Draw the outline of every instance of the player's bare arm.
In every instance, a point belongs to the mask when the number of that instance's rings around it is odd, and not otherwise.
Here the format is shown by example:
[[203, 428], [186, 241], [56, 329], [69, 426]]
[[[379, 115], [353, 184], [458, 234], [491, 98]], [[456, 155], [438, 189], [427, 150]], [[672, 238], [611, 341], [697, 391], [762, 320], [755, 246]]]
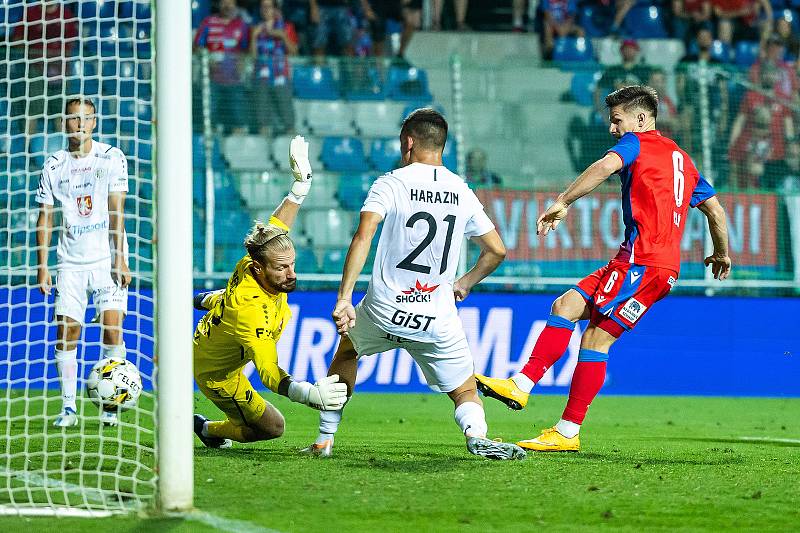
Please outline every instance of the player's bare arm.
[[472, 288], [483, 279], [494, 271], [502, 262], [506, 255], [506, 248], [499, 234], [495, 229], [483, 235], [471, 238], [480, 247], [480, 254], [474, 266], [453, 284], [454, 297], [457, 302], [463, 301], [469, 294]]
[[36, 230], [38, 264], [37, 275], [37, 282], [39, 289], [42, 294], [49, 295], [52, 287], [52, 278], [49, 272], [48, 263], [48, 254], [51, 240], [52, 230], [52, 216], [53, 206], [42, 203], [40, 206], [37, 222], [37, 232]]
[[726, 214], [717, 197], [711, 197], [697, 207], [706, 216], [711, 234], [714, 249], [712, 255], [705, 258], [704, 263], [707, 266], [711, 266], [714, 278], [722, 281], [730, 275], [731, 267], [731, 260], [729, 256], [727, 223]]
[[363, 268], [374, 236], [378, 226], [383, 219], [380, 214], [368, 211], [361, 212], [359, 225], [349, 247], [344, 266], [342, 278], [337, 297], [337, 301], [332, 316], [336, 324], [339, 333], [343, 334], [355, 325], [355, 312], [352, 302], [352, 295], [357, 279]]
[[615, 153], [608, 153], [602, 158], [590, 165], [556, 200], [537, 220], [537, 234], [544, 235], [555, 229], [566, 216], [570, 205], [596, 188], [610, 176], [622, 169], [623, 163], [620, 157]]
[[125, 192], [110, 192], [108, 198], [109, 206], [110, 232], [114, 245], [114, 255], [112, 259], [112, 277], [119, 286], [123, 288], [128, 286], [132, 277], [123, 252], [124, 248], [124, 214]]

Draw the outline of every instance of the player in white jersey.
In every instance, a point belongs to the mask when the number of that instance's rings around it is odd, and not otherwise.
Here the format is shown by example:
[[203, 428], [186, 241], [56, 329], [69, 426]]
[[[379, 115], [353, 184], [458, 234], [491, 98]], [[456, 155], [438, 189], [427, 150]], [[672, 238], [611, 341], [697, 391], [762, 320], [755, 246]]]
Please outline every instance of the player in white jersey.
[[[447, 137], [447, 124], [440, 112], [424, 107], [411, 113], [404, 121], [400, 134], [403, 167], [378, 178], [372, 186], [362, 208], [359, 226], [349, 248], [333, 316], [342, 338], [327, 375], [338, 374], [348, 387], [348, 395], [352, 395], [357, 369], [357, 357], [371, 355], [398, 348], [407, 350], [419, 365], [430, 389], [448, 394], [455, 404], [455, 419], [467, 440], [467, 448], [471, 453], [495, 459], [522, 459], [526, 452], [512, 444], [496, 442], [485, 438], [488, 430], [481, 401], [477, 394], [473, 361], [455, 304], [467, 297], [473, 286], [496, 269], [505, 256], [504, 244], [478, 199], [461, 178], [442, 165], [442, 153]], [[323, 456], [331, 455], [334, 435], [342, 418], [342, 409], [321, 413], [319, 438], [303, 452]], [[374, 235], [381, 221], [383, 225], [369, 287], [364, 299], [354, 308], [352, 304], [352, 291], [366, 259]], [[464, 237], [472, 238], [481, 249], [480, 257], [471, 270], [455, 281], [458, 259]]]
[[[55, 152], [44, 163], [35, 199], [40, 205], [37, 229], [38, 265], [38, 284], [42, 294], [49, 295], [53, 284], [48, 265], [48, 251], [51, 240], [54, 208], [60, 209], [63, 224], [58, 241], [54, 312], [58, 326], [55, 356], [62, 387], [62, 411], [53, 424], [58, 427], [77, 426], [76, 398], [78, 365], [77, 346], [90, 293], [103, 330], [101, 358], [115, 356], [125, 359], [125, 349], [122, 333], [122, 322], [127, 311], [127, 287], [132, 277], [127, 264], [127, 242], [123, 219], [125, 195], [128, 189], [127, 163], [124, 155], [118, 148], [92, 140], [92, 134], [96, 126], [96, 108], [90, 99], [73, 98], [66, 101], [64, 126], [68, 139], [68, 148]], [[101, 421], [106, 425], [117, 425], [116, 413], [101, 411]]]

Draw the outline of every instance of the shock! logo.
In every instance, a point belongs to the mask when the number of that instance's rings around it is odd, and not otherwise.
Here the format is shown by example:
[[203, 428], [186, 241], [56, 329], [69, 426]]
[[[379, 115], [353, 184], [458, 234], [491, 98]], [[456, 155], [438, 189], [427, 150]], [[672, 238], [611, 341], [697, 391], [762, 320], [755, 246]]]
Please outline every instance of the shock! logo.
[[403, 293], [396, 296], [396, 303], [426, 303], [431, 301], [431, 293], [435, 291], [440, 285], [428, 286], [427, 283], [423, 285], [417, 279], [415, 286], [408, 290], [400, 291]]

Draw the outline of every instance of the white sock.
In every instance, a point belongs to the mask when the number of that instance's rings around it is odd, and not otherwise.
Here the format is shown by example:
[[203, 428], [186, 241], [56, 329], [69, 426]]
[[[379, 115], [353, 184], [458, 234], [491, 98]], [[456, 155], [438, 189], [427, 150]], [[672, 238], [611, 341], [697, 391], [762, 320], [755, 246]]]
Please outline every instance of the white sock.
[[205, 421], [202, 428], [201, 433], [204, 437], [209, 437], [208, 428], [209, 421]]
[[572, 438], [578, 435], [580, 430], [580, 425], [570, 421], [562, 419], [560, 419], [556, 426], [556, 430], [566, 438]]
[[520, 16], [514, 16], [513, 19], [513, 27], [515, 28], [519, 28], [523, 26], [523, 18]]
[[466, 402], [459, 405], [455, 408], [454, 417], [463, 434], [467, 437], [480, 437], [485, 438], [488, 430], [488, 427], [485, 418], [485, 414], [482, 405], [472, 402]]
[[335, 411], [320, 411], [319, 434], [314, 444], [322, 444], [326, 441], [329, 440], [333, 441], [335, 434], [342, 419], [343, 413], [343, 408]]
[[519, 389], [526, 393], [530, 393], [535, 384], [532, 380], [522, 373], [521, 372], [516, 374], [511, 378], [515, 383]]
[[62, 398], [62, 408], [68, 407], [77, 410], [76, 405], [77, 379], [78, 368], [77, 359], [77, 348], [69, 351], [55, 350], [55, 358], [61, 382]]
[[111, 345], [101, 344], [101, 359], [112, 357], [117, 357], [122, 359], [126, 359], [126, 348], [124, 342], [118, 345]]

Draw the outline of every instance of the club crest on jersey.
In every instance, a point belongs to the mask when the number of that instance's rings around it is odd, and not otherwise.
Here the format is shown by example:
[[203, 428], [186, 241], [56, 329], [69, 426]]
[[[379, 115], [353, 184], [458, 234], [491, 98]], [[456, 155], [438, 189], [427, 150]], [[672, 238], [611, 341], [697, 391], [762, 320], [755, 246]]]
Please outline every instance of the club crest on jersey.
[[637, 321], [648, 307], [643, 304], [634, 298], [630, 298], [619, 311], [620, 316], [633, 323]]
[[415, 286], [408, 290], [401, 291], [402, 294], [396, 296], [396, 303], [426, 303], [431, 301], [431, 293], [437, 289], [440, 285], [428, 286], [427, 283], [423, 285], [417, 279]]
[[92, 195], [86, 195], [84, 196], [78, 196], [76, 199], [78, 211], [79, 215], [83, 217], [87, 217], [91, 215], [92, 211]]
[[96, 180], [102, 180], [105, 174], [105, 170], [101, 169], [96, 169], [94, 175]]

